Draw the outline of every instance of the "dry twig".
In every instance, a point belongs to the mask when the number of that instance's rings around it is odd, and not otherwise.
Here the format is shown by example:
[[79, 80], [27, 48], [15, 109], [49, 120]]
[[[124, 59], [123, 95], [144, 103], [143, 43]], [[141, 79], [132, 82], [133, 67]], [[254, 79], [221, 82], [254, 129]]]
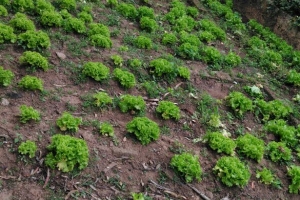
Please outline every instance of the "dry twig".
[[47, 176], [44, 184], [43, 187], [44, 189], [46, 187], [49, 181], [50, 175], [50, 171], [48, 167], [47, 172]]
[[210, 200], [210, 198], [208, 198], [205, 194], [201, 192], [197, 189], [189, 184], [187, 185], [194, 191], [202, 198], [205, 200]]

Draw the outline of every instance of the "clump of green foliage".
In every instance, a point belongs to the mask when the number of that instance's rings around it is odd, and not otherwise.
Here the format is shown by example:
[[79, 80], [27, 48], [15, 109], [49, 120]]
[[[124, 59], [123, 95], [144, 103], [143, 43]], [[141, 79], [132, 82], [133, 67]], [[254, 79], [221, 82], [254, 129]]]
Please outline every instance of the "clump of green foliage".
[[175, 70], [175, 69], [172, 63], [167, 60], [163, 58], [158, 58], [151, 61], [150, 62], [149, 66], [153, 68], [154, 68], [154, 72], [157, 76], [161, 76], [165, 75], [171, 77], [172, 75], [174, 79], [176, 77]]
[[239, 116], [241, 117], [242, 116], [248, 111], [252, 111], [253, 107], [252, 101], [243, 94], [240, 92], [238, 92], [234, 91], [229, 94], [227, 98], [228, 104], [234, 111]]
[[134, 69], [138, 69], [143, 66], [141, 65], [143, 64], [141, 60], [136, 58], [132, 59], [131, 58], [128, 62], [130, 67]]
[[18, 33], [29, 30], [35, 30], [35, 26], [33, 21], [27, 18], [26, 14], [20, 13], [19, 12], [15, 14], [13, 18], [9, 21], [9, 25], [13, 27], [14, 28], [14, 32], [18, 32]]
[[264, 154], [265, 144], [264, 146], [264, 141], [248, 133], [244, 134], [246, 135], [240, 136], [238, 137], [236, 141], [238, 152], [247, 157], [254, 159], [258, 162], [260, 162], [262, 159]]
[[247, 185], [251, 175], [248, 167], [243, 163], [236, 157], [229, 157], [226, 156], [222, 157], [218, 160], [216, 165], [213, 169], [213, 170], [225, 185], [230, 187], [235, 185], [241, 187]]
[[69, 33], [69, 32], [73, 32], [80, 33], [82, 34], [86, 32], [86, 27], [84, 21], [83, 21], [80, 19], [72, 17], [65, 19], [63, 25], [65, 31]]
[[213, 37], [210, 36], [212, 41], [216, 39], [222, 41], [224, 41], [226, 38], [226, 33], [212, 21], [208, 19], [203, 19], [198, 22], [199, 29], [203, 31], [204, 32], [210, 33]]
[[190, 78], [190, 71], [187, 67], [181, 66], [180, 65], [177, 69], [178, 73], [179, 76], [185, 79], [189, 80]]
[[133, 4], [124, 3], [120, 3], [117, 7], [117, 10], [120, 14], [129, 19], [134, 20], [136, 19], [138, 15], [138, 11], [137, 10]]
[[50, 2], [47, 0], [36, 0], [35, 7], [35, 12], [39, 15], [41, 15], [43, 12], [48, 11], [54, 11], [55, 9], [51, 2]]
[[91, 36], [93, 35], [100, 34], [109, 38], [110, 36], [110, 32], [109, 28], [105, 25], [100, 23], [93, 23], [89, 24], [89, 26], [88, 35]]
[[190, 17], [196, 18], [199, 14], [199, 12], [197, 8], [195, 7], [190, 6], [186, 8], [186, 11], [187, 15], [192, 16]]
[[0, 68], [0, 85], [5, 86], [5, 87], [10, 85], [14, 76], [13, 72], [9, 71], [11, 70], [5, 70], [1, 65]]
[[222, 59], [222, 55], [219, 51], [219, 50], [214, 47], [210, 46], [205, 46], [200, 50], [201, 60], [203, 60], [205, 63], [210, 64], [218, 64]]
[[289, 186], [289, 192], [291, 193], [298, 194], [300, 187], [300, 167], [295, 165], [290, 166], [292, 167], [288, 167], [288, 176], [290, 176], [292, 180], [292, 182]]
[[295, 85], [296, 86], [300, 86], [300, 73], [299, 73], [294, 69], [293, 69], [289, 71], [287, 77], [286, 81], [291, 84]]
[[241, 60], [240, 56], [239, 56], [233, 52], [230, 52], [225, 56], [224, 61], [225, 65], [229, 67], [235, 67], [241, 64]]
[[110, 123], [106, 122], [102, 123], [101, 123], [99, 131], [102, 135], [107, 135], [111, 137], [115, 136], [114, 135], [114, 131], [113, 127]]
[[39, 50], [49, 48], [51, 44], [49, 36], [45, 32], [41, 31], [37, 31], [29, 30], [24, 33], [19, 34], [17, 39], [18, 45], [19, 45], [23, 47], [25, 49]]
[[13, 28], [0, 22], [0, 44], [4, 43], [5, 42], [9, 42], [13, 43], [15, 42], [17, 37], [14, 33], [14, 32]]
[[110, 57], [113, 62], [115, 66], [120, 67], [123, 65], [123, 58], [119, 55], [113, 55]]
[[60, 9], [64, 9], [69, 10], [67, 11], [74, 10], [76, 7], [76, 0], [56, 0], [55, 2], [58, 6]]
[[112, 7], [117, 7], [118, 3], [118, 0], [106, 0], [107, 4], [107, 6]]
[[88, 62], [84, 64], [83, 67], [82, 73], [86, 76], [88, 76], [92, 78], [97, 81], [101, 81], [107, 79], [109, 75], [110, 71], [108, 67], [107, 67], [103, 64], [99, 62]]
[[53, 169], [56, 167], [63, 172], [69, 172], [73, 171], [74, 167], [78, 166], [79, 171], [83, 169], [88, 165], [88, 161], [89, 157], [88, 147], [85, 141], [82, 139], [77, 138], [67, 135], [66, 135], [57, 134], [52, 137], [51, 142], [51, 143], [47, 148], [49, 152], [46, 157], [45, 160], [45, 164], [51, 168]]
[[27, 65], [33, 68], [34, 69], [41, 68], [45, 71], [49, 68], [48, 63], [48, 62], [47, 58], [43, 57], [40, 53], [36, 52], [29, 51], [25, 51], [19, 59], [20, 63], [24, 65]]
[[122, 95], [120, 98], [119, 104], [118, 105], [120, 109], [123, 113], [130, 111], [136, 112], [139, 113], [144, 113], [146, 108], [146, 104], [144, 100], [141, 96], [134, 96], [127, 94], [126, 95]]
[[140, 26], [142, 30], [146, 30], [148, 32], [153, 32], [157, 30], [158, 26], [158, 25], [155, 20], [145, 16], [143, 16], [140, 20]]
[[218, 153], [224, 153], [230, 155], [234, 155], [234, 151], [237, 145], [236, 144], [233, 140], [223, 135], [222, 133], [218, 132], [209, 132], [211, 133], [207, 133], [203, 138], [203, 142], [207, 142], [209, 145], [213, 150], [217, 150]]
[[89, 38], [91, 45], [104, 48], [111, 48], [112, 46], [112, 42], [110, 38], [105, 36], [101, 34], [97, 34], [89, 36]]
[[281, 142], [277, 142], [273, 141], [269, 143], [267, 147], [267, 150], [269, 154], [270, 158], [273, 162], [287, 162], [291, 160], [292, 156], [292, 154], [291, 149], [288, 148], [285, 143]]
[[27, 75], [21, 79], [18, 84], [19, 86], [20, 87], [24, 89], [33, 90], [38, 90], [43, 91], [43, 83], [42, 79], [39, 78], [34, 76]]
[[187, 183], [189, 183], [193, 181], [195, 178], [197, 181], [201, 181], [202, 169], [198, 160], [198, 156], [196, 156], [186, 152], [179, 154], [173, 156], [171, 160], [170, 165], [182, 175]]
[[39, 111], [35, 110], [33, 107], [24, 105], [21, 105], [19, 109], [20, 109], [20, 119], [21, 123], [26, 123], [31, 120], [38, 121], [40, 120], [40, 115]]
[[261, 99], [255, 102], [256, 104], [257, 113], [262, 115], [263, 117], [262, 121], [263, 120], [265, 122], [269, 120], [270, 119], [279, 119], [287, 117], [291, 112], [292, 114], [292, 110], [290, 106], [286, 105], [280, 100], [278, 100], [278, 99], [267, 102]]
[[149, 38], [145, 36], [138, 36], [134, 41], [134, 45], [139, 48], [144, 49], [151, 49], [152, 47], [152, 40]]
[[263, 99], [263, 94], [261, 90], [258, 86], [254, 85], [252, 86], [245, 86], [244, 89], [250, 96], [256, 99]]
[[63, 19], [60, 13], [53, 10], [49, 11], [45, 11], [41, 13], [40, 22], [43, 26], [52, 27], [60, 27], [62, 25]]
[[0, 5], [0, 16], [6, 17], [7, 15], [8, 17], [8, 12], [6, 8], [2, 5]]
[[129, 133], [133, 133], [136, 137], [142, 144], [142, 145], [146, 145], [150, 143], [152, 140], [156, 140], [158, 139], [160, 134], [160, 130], [158, 124], [155, 122], [151, 120], [146, 117], [136, 117], [126, 125], [126, 129]]
[[27, 154], [29, 155], [29, 158], [33, 158], [34, 157], [37, 150], [37, 146], [36, 146], [35, 142], [28, 140], [26, 142], [22, 142], [18, 148], [18, 151], [19, 153], [24, 155]]
[[177, 54], [181, 57], [185, 59], [198, 60], [200, 58], [199, 54], [199, 50], [198, 46], [193, 45], [187, 42], [183, 43], [176, 49], [176, 54]]
[[21, 12], [21, 13], [25, 12], [29, 12], [33, 11], [35, 7], [34, 4], [33, 0], [15, 0], [11, 2], [11, 6], [14, 11]]
[[154, 19], [155, 17], [154, 9], [146, 6], [140, 6], [137, 11], [138, 11], [138, 17], [140, 18], [145, 17], [149, 17], [150, 19]]
[[101, 108], [108, 105], [108, 104], [112, 104], [112, 98], [105, 92], [98, 92], [94, 94], [93, 97], [94, 101], [94, 105]]
[[135, 75], [130, 72], [123, 70], [119, 68], [116, 68], [113, 72], [114, 76], [121, 85], [126, 88], [131, 88], [135, 86], [136, 84]]
[[280, 187], [281, 183], [280, 180], [277, 178], [275, 174], [273, 174], [271, 170], [264, 167], [261, 171], [257, 170], [256, 173], [256, 178], [260, 179], [260, 183], [261, 182], [267, 185], [271, 185], [278, 188], [282, 188]]
[[196, 46], [200, 46], [201, 42], [199, 38], [196, 35], [188, 33], [185, 31], [180, 31], [179, 35], [180, 39], [180, 42], [183, 43], [190, 43], [192, 45]]
[[286, 143], [288, 146], [293, 147], [298, 144], [298, 140], [296, 137], [296, 133], [297, 131], [295, 127], [291, 126], [288, 125], [287, 122], [282, 119], [277, 119], [279, 120], [273, 120], [269, 121], [265, 124], [264, 129], [266, 131], [274, 134], [278, 136], [279, 136], [281, 141]]
[[173, 26], [172, 25], [172, 29], [178, 32], [183, 30], [189, 32], [191, 32], [194, 28], [196, 26], [196, 22], [192, 17], [185, 15], [182, 16], [175, 20], [175, 22]]
[[66, 131], [68, 130], [73, 132], [77, 132], [79, 129], [79, 127], [78, 127], [82, 122], [82, 118], [78, 117], [71, 116], [73, 115], [67, 112], [64, 112], [61, 117], [59, 117], [56, 121], [57, 126], [59, 127], [61, 131]]
[[162, 44], [165, 45], [172, 45], [176, 44], [178, 40], [175, 34], [173, 33], [165, 33], [163, 36], [162, 40]]
[[156, 112], [160, 113], [163, 118], [164, 119], [168, 119], [172, 118], [176, 120], [179, 120], [180, 116], [180, 111], [179, 107], [172, 102], [168, 101], [160, 101], [156, 109]]
[[208, 42], [212, 42], [212, 41], [216, 40], [216, 39], [215, 35], [208, 31], [200, 31], [198, 34], [198, 39], [199, 37], [200, 41], [208, 43]]
[[86, 23], [91, 23], [93, 21], [93, 17], [92, 16], [89, 12], [85, 11], [80, 11], [82, 12], [78, 13], [77, 17], [81, 20], [85, 22]]

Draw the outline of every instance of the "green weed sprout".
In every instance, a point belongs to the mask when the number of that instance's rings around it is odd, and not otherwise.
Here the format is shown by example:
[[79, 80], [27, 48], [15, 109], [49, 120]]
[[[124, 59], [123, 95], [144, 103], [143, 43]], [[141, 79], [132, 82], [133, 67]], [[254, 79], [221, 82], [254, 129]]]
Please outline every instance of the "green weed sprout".
[[85, 75], [90, 77], [97, 81], [101, 81], [107, 79], [109, 75], [110, 71], [108, 67], [107, 67], [103, 64], [99, 62], [88, 62], [84, 64], [83, 67], [82, 73]]
[[9, 70], [5, 70], [1, 65], [0, 68], [0, 85], [4, 86], [5, 87], [9, 86], [11, 83], [14, 77], [14, 73]]
[[241, 117], [242, 116], [248, 111], [252, 111], [253, 107], [252, 101], [241, 93], [239, 92], [233, 91], [235, 92], [232, 92], [228, 95], [227, 100], [229, 105], [234, 111], [236, 113]]
[[20, 109], [20, 119], [21, 123], [26, 123], [31, 120], [38, 121], [40, 120], [40, 115], [39, 111], [35, 110], [33, 107], [24, 105], [21, 105], [19, 109]]
[[252, 159], [254, 159], [258, 162], [260, 162], [262, 159], [264, 154], [265, 144], [264, 146], [264, 141], [248, 133], [246, 133], [246, 134], [237, 138], [236, 142], [238, 150], [238, 152]]
[[89, 36], [89, 38], [91, 45], [98, 47], [107, 48], [111, 48], [112, 46], [112, 42], [110, 38], [105, 36], [101, 34], [97, 34]]
[[97, 93], [93, 95], [94, 101], [94, 105], [101, 108], [108, 105], [108, 104], [112, 104], [112, 98], [105, 92], [97, 92]]
[[19, 153], [24, 155], [27, 154], [29, 155], [29, 158], [33, 158], [34, 157], [37, 150], [37, 146], [36, 146], [35, 142], [28, 140], [26, 142], [22, 142], [18, 148], [18, 151]]
[[156, 112], [160, 113], [163, 118], [164, 119], [168, 119], [172, 118], [176, 120], [179, 120], [180, 116], [180, 111], [179, 107], [172, 102], [168, 101], [160, 101], [156, 109]]
[[119, 68], [116, 68], [113, 72], [114, 76], [121, 85], [126, 88], [131, 88], [135, 86], [136, 84], [136, 82], [134, 74], [131, 73], [127, 71], [123, 70]]
[[185, 152], [181, 154], [174, 155], [171, 160], [170, 165], [182, 175], [187, 183], [189, 183], [193, 181], [195, 178], [197, 181], [201, 181], [202, 169], [198, 160], [198, 157], [189, 153]]
[[56, 167], [63, 172], [71, 172], [76, 166], [80, 170], [84, 169], [88, 165], [88, 161], [89, 157], [88, 147], [85, 140], [77, 138], [67, 135], [66, 135], [57, 134], [52, 137], [51, 142], [51, 143], [47, 148], [49, 152], [46, 156], [45, 161], [46, 166], [47, 166], [53, 169]]
[[292, 158], [292, 154], [291, 149], [287, 148], [285, 143], [281, 142], [277, 142], [273, 141], [269, 143], [267, 147], [267, 150], [271, 160], [274, 162], [287, 162], [291, 160]]
[[43, 80], [39, 78], [34, 76], [27, 75], [21, 79], [18, 84], [19, 86], [20, 87], [24, 89], [33, 90], [38, 90], [43, 91]]
[[209, 145], [213, 150], [217, 150], [218, 153], [225, 153], [229, 155], [234, 155], [234, 151], [237, 145], [236, 144], [233, 140], [225, 136], [218, 132], [209, 132], [211, 133], [207, 133], [203, 138], [203, 142], [207, 142]]
[[19, 59], [20, 63], [24, 65], [27, 65], [33, 68], [34, 69], [41, 68], [45, 71], [48, 70], [49, 66], [48, 67], [48, 62], [47, 58], [43, 57], [40, 53], [36, 52], [29, 51], [25, 51]]
[[141, 96], [135, 96], [127, 94], [126, 95], [122, 95], [120, 98], [119, 104], [118, 105], [120, 109], [123, 113], [130, 111], [134, 112], [141, 113], [145, 112], [146, 106], [146, 104], [144, 100]]
[[142, 144], [142, 145], [146, 145], [150, 143], [152, 140], [156, 140], [159, 138], [160, 132], [159, 125], [158, 127], [157, 123], [151, 120], [146, 117], [136, 117], [126, 125], [126, 129], [129, 133], [133, 133], [136, 137]]
[[73, 117], [70, 113], [66, 112], [64, 112], [61, 117], [57, 119], [56, 123], [58, 127], [59, 127], [61, 131], [65, 131], [69, 130], [73, 132], [77, 132], [79, 129], [79, 127], [78, 127], [82, 122], [82, 118], [78, 117]]
[[15, 14], [13, 18], [9, 21], [9, 25], [13, 27], [14, 28], [14, 32], [16, 32], [20, 33], [25, 31], [30, 30], [34, 31], [35, 30], [35, 26], [33, 21], [27, 18], [28, 17], [24, 14], [19, 12]]
[[110, 36], [110, 32], [109, 28], [105, 25], [100, 23], [93, 23], [89, 24], [89, 26], [88, 35], [91, 36], [93, 35], [100, 34], [109, 38]]
[[134, 41], [134, 45], [139, 48], [142, 49], [151, 49], [152, 47], [152, 40], [149, 38], [145, 36], [138, 36]]
[[15, 42], [17, 37], [14, 33], [14, 32], [13, 28], [0, 22], [0, 44], [2, 44], [6, 42], [10, 42], [13, 43]]
[[115, 66], [120, 67], [122, 67], [123, 63], [123, 58], [121, 56], [117, 55], [113, 55], [110, 57], [113, 62]]
[[142, 30], [146, 30], [146, 31], [151, 33], [152, 32], [156, 31], [158, 27], [158, 25], [155, 20], [145, 16], [141, 18], [140, 21], [140, 26]]
[[214, 173], [218, 176], [225, 185], [231, 187], [235, 185], [240, 187], [244, 187], [248, 182], [250, 178], [251, 175], [248, 167], [243, 163], [236, 157], [231, 157], [225, 156], [223, 157], [222, 157], [218, 160], [216, 165], [213, 169]]
[[60, 13], [53, 10], [49, 11], [45, 10], [47, 11], [45, 11], [41, 13], [40, 22], [43, 26], [52, 27], [60, 27], [62, 25], [63, 19]]
[[107, 134], [108, 136], [113, 137], [114, 135], [114, 131], [113, 127], [110, 123], [106, 122], [102, 123], [101, 123], [99, 132], [103, 135]]
[[290, 166], [292, 167], [288, 167], [288, 176], [290, 176], [292, 180], [292, 182], [289, 186], [289, 192], [294, 194], [298, 194], [300, 187], [300, 167], [295, 165]]
[[41, 31], [36, 31], [30, 30], [23, 33], [22, 32], [19, 36], [18, 34], [18, 40], [17, 38], [18, 45], [22, 46], [24, 49], [39, 50], [49, 48], [51, 44], [49, 36], [45, 32]]

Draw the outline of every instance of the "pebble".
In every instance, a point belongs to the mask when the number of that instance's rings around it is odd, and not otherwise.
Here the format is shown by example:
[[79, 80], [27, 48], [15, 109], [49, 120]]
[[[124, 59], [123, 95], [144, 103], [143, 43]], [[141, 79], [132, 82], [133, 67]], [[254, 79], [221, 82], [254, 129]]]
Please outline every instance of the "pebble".
[[1, 101], [1, 105], [6, 106], [8, 106], [10, 104], [8, 100], [6, 98], [2, 98]]

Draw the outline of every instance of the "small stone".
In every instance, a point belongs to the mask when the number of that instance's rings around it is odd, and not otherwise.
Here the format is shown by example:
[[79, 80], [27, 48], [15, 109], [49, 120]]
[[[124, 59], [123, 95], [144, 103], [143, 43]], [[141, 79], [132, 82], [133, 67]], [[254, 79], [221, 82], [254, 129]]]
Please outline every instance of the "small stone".
[[66, 59], [66, 55], [64, 53], [60, 52], [56, 52], [56, 54], [59, 58], [63, 60]]
[[8, 106], [10, 104], [8, 100], [6, 98], [2, 98], [1, 101], [1, 105], [6, 106]]
[[213, 193], [209, 191], [206, 191], [206, 196], [211, 199], [213, 199]]

